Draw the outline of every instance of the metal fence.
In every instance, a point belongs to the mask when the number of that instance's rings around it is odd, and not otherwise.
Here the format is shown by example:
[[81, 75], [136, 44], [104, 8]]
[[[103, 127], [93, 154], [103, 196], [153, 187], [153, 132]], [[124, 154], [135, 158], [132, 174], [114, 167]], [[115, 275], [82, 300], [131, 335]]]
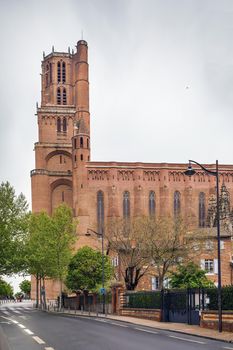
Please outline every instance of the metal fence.
[[[98, 293], [81, 293], [83, 294], [79, 294], [76, 296], [69, 297], [67, 296], [63, 296], [62, 301], [62, 308], [70, 310], [82, 311], [89, 312], [99, 313], [103, 313], [111, 314], [112, 312], [112, 304], [111, 293], [107, 293], [105, 296], [97, 294]], [[58, 307], [59, 305], [59, 300], [58, 302]]]
[[[200, 315], [202, 310], [217, 310], [217, 288], [199, 289], [179, 289], [175, 290], [167, 289], [159, 291], [128, 292], [124, 293], [124, 299], [123, 308], [156, 309], [160, 309], [162, 314], [162, 320], [165, 322], [173, 322], [193, 324], [200, 324]], [[233, 286], [228, 287], [223, 287], [222, 292], [223, 310], [230, 310], [233, 306]]]

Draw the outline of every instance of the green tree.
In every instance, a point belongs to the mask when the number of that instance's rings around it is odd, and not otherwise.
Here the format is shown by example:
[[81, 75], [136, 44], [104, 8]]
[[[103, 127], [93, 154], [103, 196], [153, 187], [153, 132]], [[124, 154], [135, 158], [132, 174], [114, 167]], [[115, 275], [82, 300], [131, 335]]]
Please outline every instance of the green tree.
[[8, 283], [2, 279], [0, 277], [0, 298], [6, 297], [11, 298], [13, 298], [14, 290], [13, 292], [13, 287]]
[[214, 287], [214, 283], [207, 278], [204, 270], [200, 269], [200, 267], [192, 262], [191, 262], [186, 265], [179, 265], [177, 271], [172, 273], [170, 283], [172, 288], [193, 288], [210, 287]]
[[[51, 228], [48, 237], [49, 258], [50, 268], [48, 272], [48, 277], [50, 277], [59, 280], [60, 284], [60, 301], [62, 295], [63, 283], [67, 274], [68, 265], [71, 259], [72, 255], [72, 251], [73, 245], [75, 241], [76, 235], [76, 226], [73, 222], [73, 217], [71, 208], [64, 204], [63, 204], [56, 208], [51, 218]], [[60, 305], [61, 308], [61, 302]]]
[[[95, 290], [101, 285], [102, 277], [102, 255], [100, 251], [97, 251], [89, 247], [85, 246], [80, 248], [77, 252], [73, 257], [68, 267], [68, 272], [66, 280], [66, 284], [68, 288], [75, 292], [86, 290], [91, 291]], [[112, 267], [108, 256], [104, 255], [104, 265], [105, 283], [111, 278], [112, 274]]]
[[7, 274], [20, 271], [23, 269], [23, 263], [22, 248], [25, 237], [27, 233], [28, 216], [27, 212], [28, 208], [28, 205], [25, 198], [23, 194], [16, 196], [14, 188], [10, 184], [9, 182], [2, 182], [0, 186], [0, 275]]
[[41, 280], [44, 286], [44, 279], [51, 274], [51, 267], [52, 269], [50, 258], [50, 236], [52, 228], [51, 219], [49, 215], [45, 212], [41, 212], [37, 214], [31, 214], [29, 222], [29, 232], [26, 243], [24, 247], [26, 264], [27, 270], [28, 273], [35, 276], [36, 280], [36, 306], [39, 307], [39, 284]]
[[[28, 272], [34, 275], [37, 281], [37, 307], [38, 305], [39, 291], [38, 293], [39, 285], [39, 281], [42, 281], [42, 287], [45, 287], [45, 278], [52, 278], [60, 281], [60, 296], [62, 293], [62, 286], [67, 272], [67, 268], [72, 255], [72, 246], [75, 240], [75, 226], [73, 223], [72, 212], [70, 208], [65, 205], [61, 205], [56, 208], [52, 216], [50, 216], [44, 212], [37, 214], [32, 214], [30, 219], [28, 240], [26, 246], [26, 253], [28, 269]], [[43, 294], [44, 304], [45, 302], [45, 295]]]
[[28, 280], [23, 280], [20, 284], [19, 286], [21, 291], [27, 295], [30, 296], [31, 288], [31, 282]]

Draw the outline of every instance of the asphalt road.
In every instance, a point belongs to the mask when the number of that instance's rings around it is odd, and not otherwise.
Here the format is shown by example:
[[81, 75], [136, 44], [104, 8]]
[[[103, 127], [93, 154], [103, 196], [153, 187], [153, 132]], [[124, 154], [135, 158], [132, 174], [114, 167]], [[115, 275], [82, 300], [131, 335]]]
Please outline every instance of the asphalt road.
[[[233, 345], [226, 343], [181, 334], [162, 330], [157, 330], [147, 327], [142, 327], [122, 322], [115, 321], [108, 319], [103, 319], [65, 316], [46, 313], [33, 309], [30, 304], [25, 304], [17, 303], [12, 305], [6, 304], [0, 306], [0, 325], [10, 346], [10, 350], [116, 350], [182, 350], [233, 349]], [[0, 350], [9, 350], [3, 348]]]

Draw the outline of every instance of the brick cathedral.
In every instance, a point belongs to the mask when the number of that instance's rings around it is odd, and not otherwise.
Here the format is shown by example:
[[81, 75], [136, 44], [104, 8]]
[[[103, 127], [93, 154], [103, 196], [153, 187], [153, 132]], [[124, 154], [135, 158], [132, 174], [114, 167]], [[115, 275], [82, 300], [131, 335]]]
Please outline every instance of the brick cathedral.
[[[88, 51], [87, 41], [81, 40], [77, 43], [76, 52], [53, 52], [43, 58], [42, 65], [42, 75], [41, 106], [37, 108], [38, 128], [38, 140], [35, 144], [35, 169], [31, 171], [32, 195], [32, 212], [38, 212], [44, 210], [51, 214], [54, 208], [64, 201], [73, 209], [74, 216], [79, 222], [77, 230], [78, 239], [77, 248], [84, 245], [98, 246], [97, 239], [86, 235], [89, 229], [97, 231], [111, 217], [135, 216], [152, 214], [160, 216], [181, 214], [190, 228], [203, 227], [210, 225], [214, 220], [211, 216], [211, 205], [214, 201], [215, 191], [215, 179], [197, 168], [195, 176], [187, 177], [183, 174], [187, 168], [187, 164], [127, 162], [108, 162], [91, 160], [91, 144], [89, 98]], [[223, 267], [223, 284], [232, 284], [232, 244], [231, 240], [232, 212], [230, 201], [233, 196], [233, 165], [220, 165], [220, 175], [221, 197], [226, 200], [221, 204], [226, 207], [230, 230], [224, 237], [222, 255]], [[213, 280], [217, 281], [214, 263], [218, 252], [211, 252], [207, 250], [203, 257], [206, 262], [206, 268]], [[54, 281], [48, 281], [49, 285], [47, 297], [52, 299], [58, 292], [58, 287]], [[147, 289], [156, 289], [155, 277], [147, 282]], [[215, 164], [205, 164], [208, 169], [215, 169]]]

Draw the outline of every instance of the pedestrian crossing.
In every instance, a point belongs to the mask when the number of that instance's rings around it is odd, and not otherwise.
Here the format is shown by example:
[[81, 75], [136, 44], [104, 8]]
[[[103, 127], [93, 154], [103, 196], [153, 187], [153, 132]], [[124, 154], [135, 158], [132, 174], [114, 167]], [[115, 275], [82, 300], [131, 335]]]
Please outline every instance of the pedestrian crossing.
[[36, 310], [32, 307], [28, 307], [22, 306], [23, 307], [18, 307], [12, 306], [14, 307], [9, 307], [3, 306], [5, 307], [0, 307], [0, 316], [3, 315], [10, 317], [8, 316], [18, 316], [31, 313], [35, 311]]

